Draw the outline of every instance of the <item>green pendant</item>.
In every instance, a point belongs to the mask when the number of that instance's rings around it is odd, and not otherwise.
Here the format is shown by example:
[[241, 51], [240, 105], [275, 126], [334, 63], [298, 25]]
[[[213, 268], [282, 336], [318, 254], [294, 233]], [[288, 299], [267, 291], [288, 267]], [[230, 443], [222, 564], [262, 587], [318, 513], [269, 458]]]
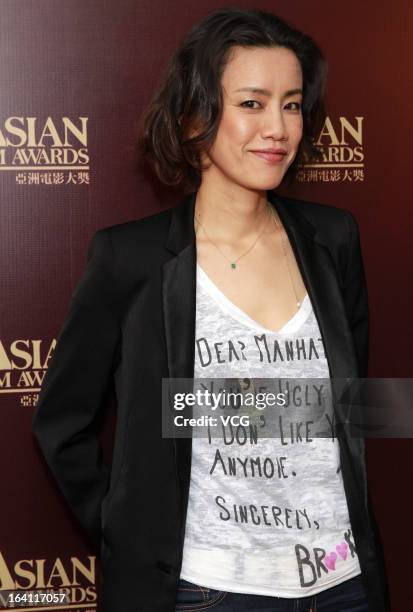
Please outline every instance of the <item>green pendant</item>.
[[236, 263], [234, 262], [231, 263], [231, 268], [234, 269], [236, 268]]

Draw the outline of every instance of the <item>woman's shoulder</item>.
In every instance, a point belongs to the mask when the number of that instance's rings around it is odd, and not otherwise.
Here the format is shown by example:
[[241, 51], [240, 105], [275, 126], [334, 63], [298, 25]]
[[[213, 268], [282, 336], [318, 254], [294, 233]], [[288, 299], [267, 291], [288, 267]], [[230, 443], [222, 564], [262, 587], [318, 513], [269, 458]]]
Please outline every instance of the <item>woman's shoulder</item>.
[[341, 222], [347, 218], [348, 214], [352, 214], [350, 210], [328, 203], [323, 203], [312, 200], [306, 200], [283, 196], [276, 196], [284, 201], [286, 205], [291, 207], [296, 212], [304, 216], [310, 223], [330, 223]]
[[354, 229], [357, 229], [358, 225], [353, 213], [349, 209], [340, 207], [332, 204], [281, 196], [284, 205], [290, 209], [295, 215], [305, 219], [305, 221], [314, 228], [314, 234], [318, 240], [327, 244], [334, 244], [342, 241], [347, 242]]
[[136, 283], [157, 274], [160, 267], [168, 259], [168, 252], [164, 247], [167, 239], [170, 222], [172, 208], [168, 208], [141, 218], [105, 226], [95, 231], [90, 242], [88, 258], [94, 255], [96, 262], [100, 263], [114, 281], [111, 291], [119, 293], [123, 295], [129, 292]]
[[147, 242], [152, 240], [155, 234], [159, 235], [168, 230], [171, 214], [173, 208], [168, 208], [140, 218], [103, 227], [100, 229], [110, 235], [111, 240], [121, 243], [131, 241], [135, 243], [137, 239]]

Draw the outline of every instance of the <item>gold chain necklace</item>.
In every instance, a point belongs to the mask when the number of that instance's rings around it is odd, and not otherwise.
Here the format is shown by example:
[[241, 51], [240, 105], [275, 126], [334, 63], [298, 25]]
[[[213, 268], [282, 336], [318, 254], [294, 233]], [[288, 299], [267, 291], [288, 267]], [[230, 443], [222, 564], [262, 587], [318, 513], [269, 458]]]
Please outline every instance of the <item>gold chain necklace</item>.
[[[214, 245], [227, 261], [229, 261], [231, 269], [236, 269], [236, 265], [237, 261], [243, 257], [251, 251], [264, 231], [270, 217], [266, 221], [262, 230], [257, 237], [251, 246], [242, 254], [234, 260], [230, 260], [220, 248], [209, 236], [207, 232], [205, 227], [201, 223], [199, 217], [195, 215], [197, 220], [199, 224], [203, 229], [209, 241]], [[269, 212], [270, 216], [271, 214], [270, 210]]]
[[[263, 233], [268, 222], [268, 219], [264, 224], [262, 231], [258, 235], [253, 244], [242, 254], [234, 260], [230, 260], [222, 251], [218, 245], [210, 238], [205, 228], [201, 223], [199, 219], [199, 215], [195, 214], [195, 218], [204, 231], [208, 239], [213, 245], [230, 264], [231, 269], [236, 269], [238, 265], [236, 265], [239, 260], [250, 252], [257, 242], [260, 237]], [[291, 283], [295, 295], [296, 303], [297, 308], [300, 308], [301, 304], [296, 291], [295, 285], [293, 281], [291, 270], [288, 261], [288, 257], [287, 255], [284, 234], [280, 226], [281, 234], [281, 239], [283, 248], [284, 256], [286, 262]], [[276, 226], [280, 225], [277, 219], [272, 206], [268, 204], [269, 212], [269, 219], [271, 215], [275, 222]]]

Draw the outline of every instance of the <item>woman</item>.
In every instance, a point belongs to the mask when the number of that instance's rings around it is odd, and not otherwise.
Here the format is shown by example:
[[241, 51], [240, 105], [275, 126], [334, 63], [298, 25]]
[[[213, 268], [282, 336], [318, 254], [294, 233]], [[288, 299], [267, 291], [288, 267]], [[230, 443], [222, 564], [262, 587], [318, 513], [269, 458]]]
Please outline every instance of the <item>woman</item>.
[[[164, 612], [215, 609], [219, 611], [319, 610], [388, 610], [382, 555], [368, 496], [362, 440], [344, 437], [293, 446], [279, 454], [281, 439], [268, 439], [266, 450], [276, 458], [278, 478], [255, 478], [250, 471], [228, 479], [223, 448], [198, 438], [162, 438], [161, 378], [222, 377], [362, 377], [367, 375], [368, 307], [357, 225], [351, 213], [334, 207], [276, 196], [273, 190], [294, 173], [305, 152], [315, 154], [311, 142], [320, 125], [326, 62], [314, 41], [268, 12], [227, 9], [213, 12], [193, 28], [175, 54], [166, 77], [143, 118], [140, 146], [165, 184], [190, 186], [193, 191], [176, 207], [148, 217], [96, 231], [90, 246], [87, 270], [77, 286], [43, 385], [34, 419], [34, 433], [62, 491], [82, 525], [102, 551], [102, 610]], [[119, 405], [112, 468], [103, 463], [97, 436], [91, 427], [113, 376]], [[234, 464], [244, 462], [252, 448], [232, 448]], [[277, 345], [278, 359], [268, 349]], [[288, 359], [281, 346], [291, 346]]]

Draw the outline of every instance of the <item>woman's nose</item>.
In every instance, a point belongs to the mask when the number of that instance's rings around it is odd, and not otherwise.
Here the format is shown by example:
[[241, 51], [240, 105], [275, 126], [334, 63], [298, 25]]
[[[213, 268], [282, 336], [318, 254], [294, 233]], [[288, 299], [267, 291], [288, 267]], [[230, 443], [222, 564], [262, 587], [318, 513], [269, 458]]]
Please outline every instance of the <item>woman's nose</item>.
[[278, 108], [274, 108], [272, 109], [267, 109], [264, 119], [262, 129], [262, 133], [263, 137], [271, 137], [275, 140], [287, 140], [288, 134], [286, 124], [282, 111]]

